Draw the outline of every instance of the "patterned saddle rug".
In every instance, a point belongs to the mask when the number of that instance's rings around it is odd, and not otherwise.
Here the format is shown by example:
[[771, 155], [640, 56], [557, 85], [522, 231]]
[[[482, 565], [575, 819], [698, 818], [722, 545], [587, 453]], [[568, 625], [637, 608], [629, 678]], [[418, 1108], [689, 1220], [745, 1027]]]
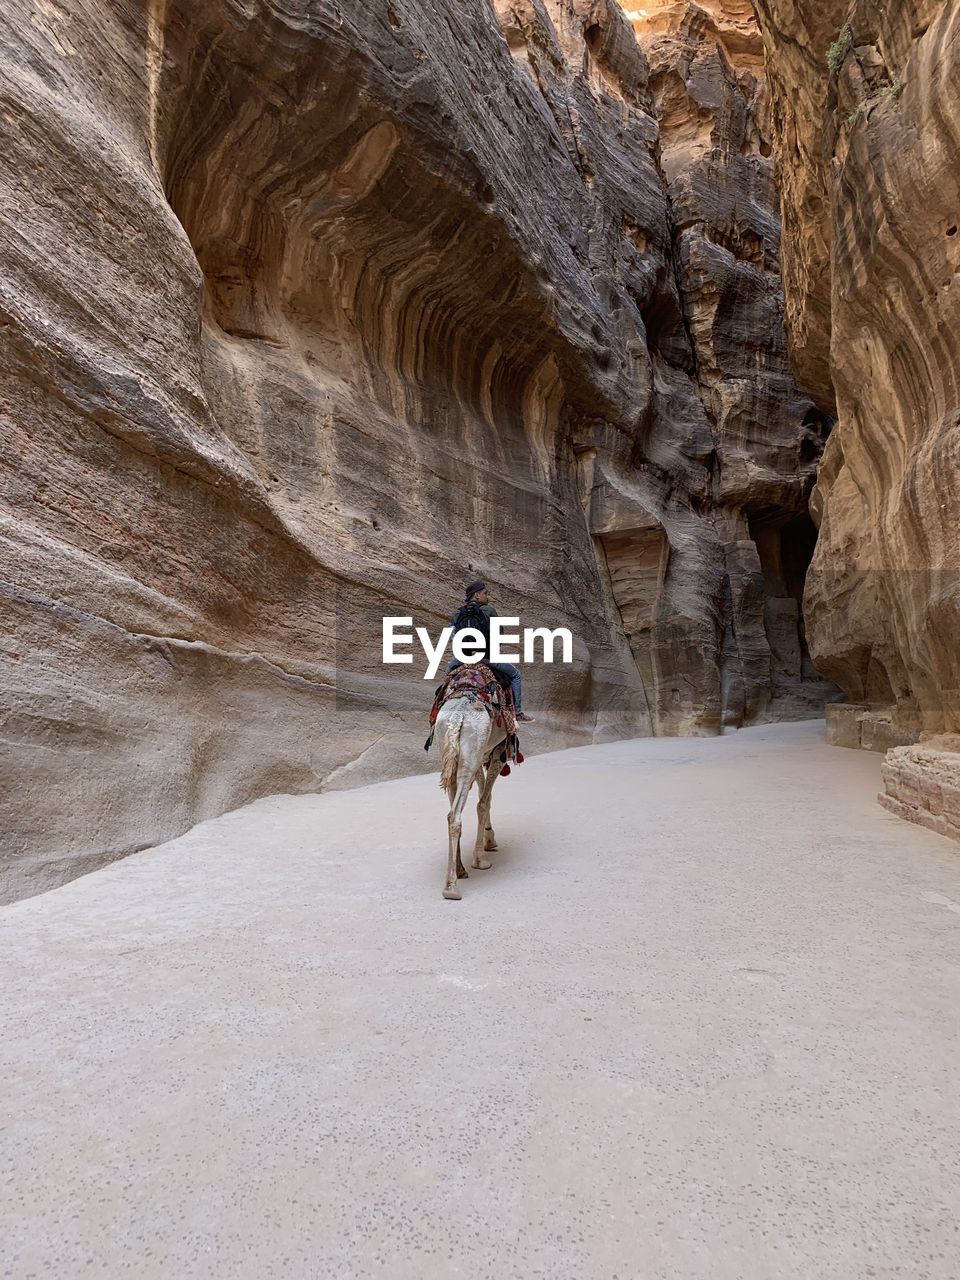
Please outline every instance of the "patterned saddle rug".
[[[481, 704], [498, 727], [505, 728], [506, 740], [494, 748], [503, 764], [500, 776], [507, 776], [510, 772], [509, 760], [519, 764], [525, 759], [520, 752], [516, 718], [511, 689], [503, 687], [488, 666], [479, 663], [471, 665], [464, 664], [450, 672], [437, 689], [429, 720], [431, 731], [423, 749], [428, 750], [433, 740], [435, 723], [441, 706], [452, 697], [467, 697]], [[484, 763], [489, 764], [489, 757]]]

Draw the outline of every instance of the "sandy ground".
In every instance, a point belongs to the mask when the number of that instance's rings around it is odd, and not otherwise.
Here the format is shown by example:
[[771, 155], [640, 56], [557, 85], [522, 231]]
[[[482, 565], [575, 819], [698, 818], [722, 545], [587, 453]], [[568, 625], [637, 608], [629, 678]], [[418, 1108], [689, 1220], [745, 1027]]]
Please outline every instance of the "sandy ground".
[[960, 848], [901, 822], [875, 804], [880, 758], [824, 746], [820, 723], [755, 729], [718, 740], [641, 740], [532, 758], [496, 789], [493, 816], [501, 846], [492, 871], [472, 873], [460, 903], [442, 901], [445, 815], [434, 776], [319, 796], [265, 799], [65, 887], [0, 911], [3, 973], [2, 1276], [270, 1277], [699, 1278], [958, 1277], [960, 1272]]

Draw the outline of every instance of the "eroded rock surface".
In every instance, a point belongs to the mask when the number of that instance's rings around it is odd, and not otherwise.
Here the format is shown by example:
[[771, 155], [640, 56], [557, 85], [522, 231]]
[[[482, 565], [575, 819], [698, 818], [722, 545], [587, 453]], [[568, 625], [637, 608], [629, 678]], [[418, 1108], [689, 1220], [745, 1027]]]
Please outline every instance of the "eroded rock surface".
[[[798, 388], [791, 373], [782, 323], [783, 298], [778, 268], [779, 234], [763, 51], [757, 24], [747, 0], [711, 0], [707, 4], [673, 3], [627, 11], [650, 66], [649, 92], [660, 129], [661, 166], [670, 202], [677, 274], [690, 347], [692, 379], [708, 423], [712, 445], [714, 520], [721, 532], [732, 590], [729, 606], [736, 621], [730, 630], [735, 658], [725, 668], [729, 680], [725, 710], [734, 724], [766, 704], [766, 672], [771, 671], [774, 694], [796, 708], [822, 703], [824, 687], [806, 652], [800, 606], [805, 571], [817, 536], [807, 513], [807, 498], [830, 422]], [[746, 590], [739, 586], [761, 567], [763, 581]]]
[[840, 32], [847, 0], [755, 0], [766, 51], [766, 67], [770, 87], [772, 136], [776, 158], [783, 233], [782, 271], [792, 363], [803, 386], [827, 413], [834, 414], [834, 391], [830, 365], [831, 303], [830, 247], [832, 240], [831, 198], [832, 96], [829, 48]]
[[[758, 0], [773, 91], [775, 139], [782, 182], [788, 322], [796, 367], [822, 404], [835, 403], [838, 422], [826, 448], [813, 501], [821, 532], [805, 595], [806, 630], [817, 663], [878, 726], [891, 715], [895, 732], [913, 737], [960, 729], [960, 388], [957, 378], [960, 319], [960, 154], [957, 86], [960, 81], [960, 9], [938, 0], [898, 6]], [[829, 368], [810, 334], [821, 331], [828, 308], [831, 338]]]
[[469, 575], [489, 578], [500, 606], [530, 625], [570, 625], [577, 639], [574, 666], [527, 669], [528, 700], [541, 717], [531, 745], [544, 747], [647, 732], [697, 732], [815, 710], [826, 693], [806, 657], [797, 607], [813, 537], [804, 512], [824, 422], [787, 372], [777, 269], [777, 227], [759, 50], [744, 5], [664, 6], [663, 21], [636, 33], [612, 0], [448, 0], [89, 3], [78, 12], [24, 2], [9, 6], [3, 48], [3, 355], [5, 370], [2, 517], [5, 897], [39, 890], [265, 792], [309, 790], [419, 769], [428, 690], [416, 668], [381, 666], [380, 617], [389, 612], [439, 630]]

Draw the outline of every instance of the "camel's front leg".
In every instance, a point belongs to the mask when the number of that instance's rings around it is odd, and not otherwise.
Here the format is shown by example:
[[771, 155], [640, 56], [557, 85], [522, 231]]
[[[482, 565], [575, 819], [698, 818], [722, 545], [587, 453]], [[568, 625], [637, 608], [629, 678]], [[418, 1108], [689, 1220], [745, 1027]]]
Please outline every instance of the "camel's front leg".
[[497, 758], [488, 767], [480, 792], [477, 809], [478, 826], [474, 856], [472, 866], [477, 869], [489, 869], [492, 865], [491, 861], [485, 857], [485, 852], [494, 851], [498, 848], [493, 829], [490, 823], [490, 812], [492, 789], [503, 766]]

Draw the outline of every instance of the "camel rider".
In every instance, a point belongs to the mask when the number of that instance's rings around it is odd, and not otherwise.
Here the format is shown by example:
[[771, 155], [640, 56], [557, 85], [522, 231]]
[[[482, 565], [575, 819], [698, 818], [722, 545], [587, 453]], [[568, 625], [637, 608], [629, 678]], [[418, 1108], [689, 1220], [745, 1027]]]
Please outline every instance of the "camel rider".
[[[498, 663], [486, 662], [485, 665], [495, 672], [501, 673], [510, 679], [515, 709], [518, 721], [533, 722], [534, 718], [521, 711], [521, 674], [517, 667], [511, 664], [502, 662]], [[486, 583], [478, 580], [469, 584], [466, 589], [464, 605], [476, 604], [487, 618], [498, 616], [497, 611], [489, 602], [489, 591]], [[446, 668], [447, 673], [462, 665], [457, 659], [451, 659]], [[457, 620], [459, 608], [450, 621], [455, 631], [462, 628], [463, 624], [458, 628]]]

